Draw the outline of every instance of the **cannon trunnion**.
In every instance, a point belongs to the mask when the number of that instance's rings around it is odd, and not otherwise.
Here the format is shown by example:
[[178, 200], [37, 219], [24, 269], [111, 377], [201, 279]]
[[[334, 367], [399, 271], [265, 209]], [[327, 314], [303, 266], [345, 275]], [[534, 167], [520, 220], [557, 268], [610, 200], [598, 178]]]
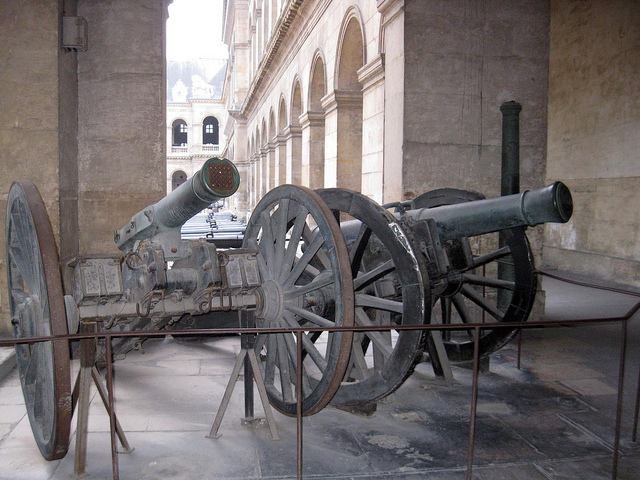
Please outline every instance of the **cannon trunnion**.
[[[165, 198], [134, 215], [129, 222], [115, 232], [114, 241], [123, 254], [115, 256], [84, 256], [69, 263], [70, 289], [64, 297], [55, 243], [44, 205], [33, 183], [14, 183], [8, 196], [6, 238], [10, 302], [15, 336], [60, 335], [99, 328], [130, 331], [167, 328], [184, 317], [227, 319], [230, 311], [249, 312], [257, 327], [375, 327], [385, 325], [489, 321], [510, 322], [527, 320], [536, 290], [533, 259], [523, 228], [550, 221], [566, 222], [572, 214], [571, 194], [563, 184], [489, 200], [476, 193], [450, 189], [435, 190], [387, 210], [361, 194], [341, 189], [312, 190], [287, 184], [274, 189], [261, 199], [249, 219], [242, 249], [219, 250], [205, 240], [181, 240], [180, 226], [213, 201], [233, 194], [239, 186], [239, 175], [231, 161], [210, 158], [196, 175]], [[296, 415], [296, 370], [302, 370], [302, 414], [311, 416], [329, 404], [350, 405], [374, 402], [398, 388], [425, 354], [434, 355], [433, 338], [419, 331], [343, 331], [301, 334], [302, 364], [297, 364], [297, 337], [290, 333], [259, 334], [254, 344], [270, 403], [283, 414]], [[20, 377], [34, 437], [45, 459], [61, 458], [67, 452], [72, 411], [68, 340], [57, 339], [17, 348]], [[465, 361], [471, 358], [472, 345], [467, 331], [444, 334], [443, 342], [451, 361]], [[488, 330], [480, 340], [482, 354], [489, 354], [509, 340], [513, 332], [506, 329]], [[505, 279], [498, 265], [508, 265], [513, 275]]]

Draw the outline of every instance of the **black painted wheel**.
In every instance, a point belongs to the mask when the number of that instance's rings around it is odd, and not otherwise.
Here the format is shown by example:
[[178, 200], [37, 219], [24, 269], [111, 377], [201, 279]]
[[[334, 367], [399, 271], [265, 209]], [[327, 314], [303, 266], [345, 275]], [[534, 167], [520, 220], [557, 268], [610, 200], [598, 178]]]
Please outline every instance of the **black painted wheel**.
[[[15, 338], [27, 338], [35, 336], [64, 335], [68, 332], [58, 254], [50, 222], [42, 198], [32, 182], [17, 182], [12, 185], [8, 195], [5, 225], [6, 255], [11, 321]], [[30, 344], [16, 345], [17, 364], [28, 416], [36, 443], [43, 457], [48, 460], [61, 459], [68, 450], [72, 407], [70, 388], [70, 362], [68, 340], [54, 340]]]
[[[453, 260], [453, 269], [460, 269], [458, 281], [435, 299], [433, 313], [442, 323], [523, 322], [527, 320], [533, 306], [537, 285], [533, 257], [528, 240], [522, 227], [502, 232], [501, 243], [497, 233], [458, 239], [450, 242], [446, 247]], [[411, 208], [430, 208], [484, 199], [478, 192], [444, 188], [422, 194], [412, 201]], [[449, 358], [453, 362], [464, 362], [473, 360], [472, 332], [468, 329], [456, 332], [443, 332], [443, 339]], [[517, 333], [516, 329], [500, 328], [483, 330], [480, 339], [480, 354], [485, 357], [503, 346]], [[462, 267], [464, 261], [457, 262], [455, 257], [462, 257], [464, 251], [471, 252], [473, 263]], [[504, 276], [504, 271], [509, 275], [508, 280]]]
[[[318, 194], [307, 188], [284, 184], [268, 192], [256, 206], [247, 225], [243, 247], [258, 250], [258, 264], [262, 281], [261, 293], [262, 299], [256, 318], [257, 327], [315, 327], [352, 326], [354, 313], [353, 286], [348, 253], [337, 222]], [[324, 332], [318, 337], [306, 333], [302, 334], [303, 368], [303, 416], [316, 413], [329, 403], [337, 390], [348, 366], [353, 332]], [[296, 415], [295, 383], [296, 361], [296, 337], [292, 334], [264, 334], [257, 337], [256, 350], [262, 359], [264, 380], [271, 404], [283, 414]]]
[[[352, 220], [341, 225], [349, 250], [355, 293], [355, 324], [361, 326], [422, 324], [430, 321], [430, 294], [425, 270], [414, 252], [406, 235], [393, 216], [377, 204], [362, 194], [343, 189], [321, 189], [318, 193], [337, 217]], [[373, 402], [395, 391], [411, 373], [422, 355], [425, 337], [421, 331], [357, 332], [354, 337], [349, 368], [340, 388], [331, 403], [341, 405], [351, 405]]]

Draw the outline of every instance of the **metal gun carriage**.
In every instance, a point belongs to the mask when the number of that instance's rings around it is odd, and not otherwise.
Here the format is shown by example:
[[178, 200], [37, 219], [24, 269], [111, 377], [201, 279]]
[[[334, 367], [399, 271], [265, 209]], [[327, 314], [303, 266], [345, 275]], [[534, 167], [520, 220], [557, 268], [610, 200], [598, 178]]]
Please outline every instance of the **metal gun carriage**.
[[[117, 330], [162, 329], [186, 316], [217, 318], [244, 311], [259, 327], [336, 327], [425, 324], [433, 321], [469, 323], [485, 315], [498, 322], [519, 322], [528, 319], [536, 292], [533, 258], [523, 227], [549, 222], [567, 222], [573, 208], [568, 188], [559, 182], [538, 190], [486, 200], [474, 192], [449, 189], [436, 190], [387, 210], [361, 194], [343, 189], [312, 190], [292, 185], [278, 186], [263, 197], [252, 212], [241, 249], [220, 250], [205, 240], [181, 240], [179, 226], [213, 201], [232, 195], [239, 186], [239, 175], [231, 161], [210, 158], [195, 176], [163, 199], [133, 216], [113, 237], [122, 254], [111, 256], [84, 256], [66, 265], [72, 279], [65, 296], [53, 232], [37, 188], [29, 182], [15, 182], [9, 192], [6, 225], [7, 264], [13, 329], [16, 337], [58, 336], [100, 328]], [[301, 334], [302, 364], [296, 364], [296, 336], [284, 333], [260, 334], [254, 342], [270, 403], [283, 414], [296, 415], [295, 370], [302, 368], [302, 414], [311, 416], [329, 404], [350, 405], [374, 402], [397, 389], [426, 352], [434, 356], [433, 339], [419, 331], [369, 332], [338, 331]], [[56, 338], [49, 341], [17, 346], [19, 372], [32, 430], [43, 457], [52, 460], [67, 454], [72, 410], [69, 340]], [[443, 344], [451, 361], [470, 360], [473, 347], [465, 329], [444, 335]], [[487, 330], [479, 340], [483, 356], [501, 347], [514, 333], [508, 329]], [[90, 346], [83, 350], [85, 364], [94, 365]]]

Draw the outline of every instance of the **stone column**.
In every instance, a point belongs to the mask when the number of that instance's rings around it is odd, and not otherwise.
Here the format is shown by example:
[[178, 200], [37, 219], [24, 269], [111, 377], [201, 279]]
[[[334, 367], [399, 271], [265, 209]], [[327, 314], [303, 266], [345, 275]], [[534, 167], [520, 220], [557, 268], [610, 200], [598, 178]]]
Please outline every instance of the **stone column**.
[[[384, 180], [383, 176], [384, 160], [384, 122], [385, 118], [384, 111], [385, 106], [384, 95], [385, 83], [384, 56], [381, 54], [358, 70], [358, 80], [363, 85], [362, 98], [362, 138], [367, 140], [362, 142], [362, 185], [361, 192], [379, 203], [383, 203], [383, 196]], [[395, 170], [393, 159], [390, 160], [389, 168]], [[401, 178], [401, 171], [396, 171], [396, 175]]]
[[197, 152], [201, 151], [203, 142], [203, 123], [194, 123], [192, 126], [192, 136], [189, 142], [190, 146], [190, 152]]
[[403, 200], [403, 149], [404, 101], [404, 0], [384, 0], [378, 3], [377, 7], [382, 16], [382, 35], [385, 48], [384, 64], [385, 68], [384, 89], [384, 150], [383, 173], [383, 203]]
[[260, 198], [266, 193], [267, 189], [268, 176], [267, 153], [267, 149], [264, 147], [259, 150], [259, 167], [260, 171], [259, 178], [259, 190]]
[[284, 134], [286, 141], [286, 182], [297, 185], [301, 185], [301, 145], [302, 141], [301, 136], [301, 127], [290, 125], [285, 129]]
[[238, 214], [245, 217], [249, 209], [250, 199], [249, 200], [250, 186], [250, 166], [249, 155], [247, 149], [246, 121], [237, 119], [233, 120], [229, 119], [234, 122], [233, 145], [232, 158], [229, 159], [234, 162], [239, 170], [241, 182], [239, 191], [235, 194], [236, 198]]
[[268, 191], [278, 185], [278, 176], [276, 166], [277, 162], [276, 158], [276, 147], [275, 138], [268, 143], [266, 147], [267, 151], [268, 180], [266, 186]]
[[324, 187], [324, 156], [325, 126], [324, 113], [309, 111], [300, 116], [301, 134], [302, 145], [301, 146], [302, 163], [301, 170], [301, 181], [302, 185], [307, 186], [313, 189]]
[[251, 176], [252, 174], [251, 183], [251, 208], [253, 209], [257, 202], [258, 196], [259, 198], [258, 191], [258, 166], [259, 164], [258, 159], [258, 155], [254, 154], [251, 159]]
[[275, 154], [277, 166], [278, 177], [278, 184], [281, 185], [287, 183], [286, 171], [286, 163], [287, 153], [286, 140], [284, 135], [278, 135], [275, 139], [276, 146], [275, 149]]
[[325, 110], [325, 187], [334, 187], [347, 188], [361, 192], [362, 178], [362, 91], [350, 91], [334, 90], [321, 99], [322, 106]]

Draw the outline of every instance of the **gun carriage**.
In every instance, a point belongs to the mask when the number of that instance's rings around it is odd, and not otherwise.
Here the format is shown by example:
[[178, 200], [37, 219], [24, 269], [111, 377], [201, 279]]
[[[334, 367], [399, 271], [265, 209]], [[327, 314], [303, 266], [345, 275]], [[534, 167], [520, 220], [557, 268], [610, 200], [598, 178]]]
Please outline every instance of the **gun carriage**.
[[[133, 216], [113, 237], [122, 254], [110, 256], [84, 256], [67, 265], [71, 272], [68, 293], [64, 294], [57, 251], [49, 219], [37, 188], [30, 182], [14, 182], [8, 197], [6, 228], [7, 264], [13, 329], [17, 338], [65, 334], [96, 329], [128, 330], [164, 328], [185, 316], [227, 319], [230, 312], [248, 311], [259, 327], [336, 327], [423, 324], [433, 321], [471, 323], [485, 315], [498, 322], [525, 321], [532, 308], [536, 288], [532, 255], [523, 228], [547, 222], [567, 222], [573, 208], [568, 188], [559, 182], [538, 190], [487, 200], [475, 193], [451, 189], [435, 190], [388, 210], [361, 194], [341, 189], [312, 190], [287, 184], [269, 191], [256, 206], [248, 222], [242, 249], [219, 250], [204, 240], [181, 240], [180, 226], [210, 203], [233, 194], [240, 184], [236, 167], [228, 160], [210, 159], [192, 178], [163, 199]], [[270, 403], [283, 414], [296, 415], [295, 370], [303, 368], [303, 415], [315, 414], [329, 403], [352, 405], [374, 402], [398, 388], [429, 348], [430, 337], [420, 331], [360, 332], [338, 331], [302, 334], [303, 365], [296, 365], [296, 336], [283, 333], [257, 335], [255, 346]], [[18, 367], [31, 426], [42, 456], [51, 460], [66, 455], [72, 412], [69, 342], [64, 338], [17, 346]], [[473, 345], [466, 331], [444, 337], [445, 350], [453, 361], [471, 360]], [[488, 330], [480, 339], [481, 354], [486, 355], [503, 346], [515, 332], [508, 329]], [[503, 232], [503, 242], [495, 239], [496, 232]], [[508, 265], [508, 276], [497, 266]]]

